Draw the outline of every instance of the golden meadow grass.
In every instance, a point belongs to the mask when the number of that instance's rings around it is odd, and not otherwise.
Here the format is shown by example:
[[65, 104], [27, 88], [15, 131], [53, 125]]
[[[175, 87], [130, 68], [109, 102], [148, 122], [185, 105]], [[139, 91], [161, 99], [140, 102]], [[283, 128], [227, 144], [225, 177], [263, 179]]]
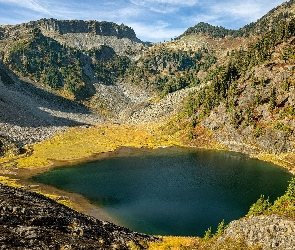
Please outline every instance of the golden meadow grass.
[[[113, 151], [118, 148], [124, 146], [139, 148], [145, 147], [148, 148], [154, 148], [162, 146], [182, 146], [182, 144], [177, 136], [166, 135], [158, 124], [149, 127], [145, 126], [119, 125], [120, 124], [109, 124], [90, 127], [89, 128], [81, 127], [69, 128], [67, 131], [59, 133], [52, 138], [36, 144], [32, 146], [32, 152], [30, 156], [22, 156], [7, 160], [6, 163], [9, 167], [13, 164], [19, 168], [34, 167], [44, 166], [50, 164], [50, 160], [63, 161], [72, 161], [85, 158], [104, 152]], [[2, 159], [2, 163], [6, 160]]]

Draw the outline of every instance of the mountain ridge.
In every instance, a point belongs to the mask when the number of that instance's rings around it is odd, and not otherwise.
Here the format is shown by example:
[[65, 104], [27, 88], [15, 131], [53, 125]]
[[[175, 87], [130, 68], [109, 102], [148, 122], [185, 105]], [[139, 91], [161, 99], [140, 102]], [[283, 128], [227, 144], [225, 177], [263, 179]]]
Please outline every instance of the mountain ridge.
[[[264, 21], [279, 17], [281, 21], [270, 31], [266, 31], [254, 39], [245, 37], [232, 39], [227, 37], [217, 39], [209, 34], [188, 34], [175, 41], [161, 43], [148, 47], [141, 43], [120, 54], [109, 44], [99, 45], [88, 50], [80, 49], [69, 41], [77, 42], [77, 36], [86, 37], [90, 35], [110, 38], [114, 35], [116, 40], [125, 39], [135, 43], [128, 38], [134, 39], [136, 35], [132, 29], [123, 25], [103, 22], [74, 20], [70, 21], [59, 21], [55, 19], [44, 19], [10, 27], [1, 26], [3, 35], [0, 46], [0, 52], [3, 59], [2, 78], [9, 81], [9, 75], [14, 74], [14, 79], [23, 79], [28, 85], [32, 84], [63, 98], [72, 100], [95, 110], [102, 115], [103, 119], [112, 119], [123, 122], [142, 111], [147, 107], [151, 107], [150, 123], [157, 115], [155, 101], [165, 106], [165, 96], [183, 89], [189, 89], [185, 93], [193, 92], [196, 87], [200, 90], [213, 82], [217, 89], [225, 88], [222, 99], [217, 96], [216, 100], [229, 102], [228, 98], [235, 98], [238, 104], [240, 99], [235, 92], [233, 97], [229, 97], [230, 84], [240, 85], [243, 77], [245, 82], [249, 82], [249, 75], [255, 75], [250, 77], [255, 82], [264, 77], [259, 68], [267, 60], [269, 64], [278, 65], [278, 70], [282, 70], [287, 77], [282, 77], [286, 80], [291, 77], [292, 65], [292, 53], [287, 54], [285, 47], [292, 50], [292, 36], [294, 29], [291, 15], [284, 15], [286, 9], [292, 12], [294, 8], [294, 1], [290, 1], [274, 9], [256, 22], [255, 27], [261, 26]], [[210, 129], [214, 127], [209, 121], [210, 113], [197, 122], [199, 112], [195, 110], [196, 114], [189, 118]], [[187, 96], [181, 94], [162, 113], [173, 114], [169, 110], [176, 110], [171, 107]], [[269, 78], [264, 82], [271, 82], [274, 89], [277, 76], [268, 72]], [[26, 29], [22, 39], [16, 40], [15, 34], [19, 34], [21, 29]], [[259, 118], [256, 122], [252, 122], [251, 126], [269, 127], [269, 125], [262, 125]], [[108, 36], [95, 35], [103, 31], [104, 24], [110, 30], [104, 33]], [[242, 59], [254, 62], [248, 66], [242, 65]], [[231, 80], [225, 75], [220, 75], [220, 68], [227, 74], [233, 75]], [[258, 106], [251, 108], [252, 112], [262, 108], [263, 101]], [[213, 26], [202, 23], [200, 27], [204, 26], [209, 32]], [[265, 84], [265, 89], [259, 90], [269, 92], [270, 84]], [[219, 106], [210, 104], [210, 112]], [[285, 69], [280, 67], [282, 58], [284, 58]], [[231, 132], [237, 129], [224, 124]], [[277, 121], [285, 126], [292, 128], [292, 124], [287, 126], [285, 122]], [[214, 82], [220, 76], [223, 82]], [[239, 147], [233, 146], [233, 150], [240, 151]], [[216, 32], [225, 30], [217, 27]], [[292, 147], [288, 145], [288, 151], [292, 151]], [[263, 30], [269, 30], [267, 24]], [[231, 115], [231, 120], [238, 120]], [[202, 111], [202, 105], [208, 105], [204, 103], [199, 106]], [[75, 37], [64, 37], [70, 34]], [[11, 39], [5, 39], [8, 34]], [[283, 49], [278, 46], [283, 43]], [[227, 112], [220, 112], [227, 116]], [[224, 117], [217, 118], [222, 121]], [[188, 101], [193, 101], [191, 96]], [[196, 38], [195, 43], [191, 41]], [[252, 143], [253, 139], [248, 138]], [[217, 129], [214, 133], [219, 133]]]
[[25, 23], [14, 25], [0, 25], [1, 34], [0, 39], [6, 39], [10, 37], [14, 34], [22, 35], [18, 34], [19, 30], [32, 30], [38, 28], [42, 31], [46, 33], [56, 33], [62, 35], [69, 33], [86, 33], [105, 36], [114, 36], [120, 38], [126, 38], [133, 39], [139, 42], [142, 42], [137, 38], [133, 29], [123, 24], [119, 25], [115, 23], [103, 21], [99, 22], [94, 20], [84, 21], [86, 20], [59, 20], [52, 18], [48, 19], [44, 18], [36, 21], [32, 21]]

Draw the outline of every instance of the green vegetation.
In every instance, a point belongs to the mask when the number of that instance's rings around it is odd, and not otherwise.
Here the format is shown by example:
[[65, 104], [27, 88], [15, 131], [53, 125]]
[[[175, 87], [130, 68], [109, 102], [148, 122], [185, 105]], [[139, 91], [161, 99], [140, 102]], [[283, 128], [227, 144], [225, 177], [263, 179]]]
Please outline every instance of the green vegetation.
[[271, 203], [269, 202], [269, 198], [265, 199], [263, 194], [261, 196], [257, 201], [257, 202], [252, 205], [249, 210], [248, 215], [253, 215], [255, 216], [263, 214], [265, 211], [269, 211], [271, 206]]
[[100, 83], [109, 85], [110, 84], [114, 84], [117, 79], [124, 77], [126, 70], [130, 67], [131, 61], [128, 57], [124, 56], [117, 56], [113, 49], [103, 44], [99, 49], [92, 49], [89, 51], [87, 51], [84, 53], [92, 59], [92, 66], [94, 71], [94, 75]]
[[291, 118], [295, 116], [295, 105], [292, 105], [286, 108], [281, 110], [280, 114], [280, 118], [282, 119], [286, 117], [287, 116], [289, 116]]
[[289, 183], [289, 184], [285, 193], [280, 197], [275, 200], [273, 204], [268, 200], [270, 199], [265, 199], [263, 195], [257, 200], [257, 202], [252, 205], [247, 215], [257, 215], [275, 213], [291, 217], [291, 218], [295, 219], [295, 178], [293, 177]]
[[204, 48], [199, 49], [196, 51], [170, 50], [161, 45], [159, 45], [149, 51], [137, 61], [133, 62], [126, 71], [124, 77], [135, 85], [140, 85], [155, 91], [159, 92], [160, 96], [163, 96], [167, 94], [184, 88], [189, 86], [190, 87], [195, 86], [200, 83], [200, 79], [198, 77], [198, 72], [202, 70], [207, 71], [212, 65], [216, 63], [217, 59], [211, 52]]
[[33, 37], [28, 40], [16, 42], [6, 59], [5, 63], [9, 65], [10, 68], [16, 72], [18, 72], [23, 76], [29, 77], [35, 81], [40, 81], [51, 88], [56, 90], [61, 89], [69, 92], [74, 95], [74, 97], [79, 99], [88, 97], [90, 95], [90, 91], [86, 85], [86, 79], [82, 69], [83, 66], [81, 62], [78, 58], [82, 56], [81, 52], [65, 47], [54, 40], [43, 35], [39, 29], [35, 29], [33, 32]]
[[228, 96], [229, 91], [231, 93], [235, 91], [236, 85], [232, 83], [239, 78], [239, 75], [236, 68], [233, 64], [228, 64], [225, 66], [218, 66], [210, 71], [208, 75], [204, 81], [208, 81], [211, 83], [207, 87], [196, 93], [191, 94], [187, 102], [183, 112], [189, 117], [194, 114], [198, 111], [198, 118], [200, 119], [208, 114], [213, 108], [218, 106], [222, 102], [230, 101], [228, 103], [232, 101]]
[[289, 136], [290, 135], [293, 133], [293, 129], [288, 126], [286, 126], [283, 124], [279, 122], [275, 124], [274, 129], [275, 129], [286, 132]]
[[207, 23], [201, 22], [199, 23], [193, 27], [191, 27], [184, 32], [180, 37], [196, 33], [203, 33], [209, 35], [214, 38], [225, 38], [223, 37], [230, 35], [232, 35], [236, 32], [233, 30], [229, 30], [223, 27], [219, 26], [214, 26]]
[[224, 220], [222, 220], [218, 225], [217, 229], [214, 235], [211, 228], [212, 227], [208, 228], [208, 229], [205, 233], [204, 237], [202, 238], [206, 241], [213, 239], [211, 238], [216, 238], [220, 236], [224, 233], [225, 228], [226, 228]]
[[5, 63], [14, 71], [20, 73], [23, 77], [28, 77], [34, 81], [43, 83], [54, 90], [61, 91], [63, 95], [67, 96], [67, 93], [77, 100], [85, 100], [92, 96], [95, 92], [88, 75], [85, 72], [84, 68], [88, 67], [94, 70], [94, 75], [101, 84], [113, 84], [118, 77], [123, 76], [130, 62], [130, 58], [117, 56], [111, 48], [103, 45], [99, 48], [84, 52], [65, 46], [50, 38], [43, 35], [39, 29], [34, 29], [31, 39], [18, 41], [14, 45], [8, 56], [6, 58]]
[[[223, 103], [225, 104], [228, 112], [232, 112], [232, 123], [237, 129], [244, 121], [246, 126], [252, 125], [258, 127], [254, 135], [255, 139], [261, 135], [262, 130], [258, 125], [259, 120], [254, 117], [254, 108], [264, 103], [268, 103], [270, 111], [274, 111], [277, 106], [277, 87], [272, 87], [270, 94], [268, 98], [262, 98], [262, 89], [267, 87], [269, 80], [263, 76], [260, 80], [252, 75], [250, 79], [252, 87], [256, 89], [256, 95], [251, 106], [238, 110], [234, 110], [238, 94], [237, 85], [243, 81], [247, 72], [251, 72], [254, 67], [260, 65], [269, 61], [276, 45], [295, 35], [295, 18], [288, 21], [283, 20], [270, 31], [265, 33], [262, 37], [254, 42], [249, 44], [246, 50], [242, 49], [234, 50], [227, 56], [227, 60], [223, 64], [210, 68], [207, 77], [202, 81], [208, 85], [200, 91], [191, 94], [187, 101], [182, 115], [188, 118], [192, 117], [196, 120], [195, 124], [210, 113], [212, 109]], [[290, 84], [284, 88], [286, 91], [290, 89]]]
[[262, 125], [259, 125], [254, 129], [253, 138], [259, 138], [263, 133], [264, 128], [263, 127]]
[[[194, 34], [200, 34], [198, 33], [206, 34], [213, 38], [223, 38], [227, 36], [235, 37], [248, 37], [252, 35], [260, 35], [265, 33], [272, 29], [279, 23], [283, 20], [285, 20], [294, 16], [293, 12], [281, 12], [275, 16], [274, 13], [277, 8], [275, 8], [266, 15], [261, 18], [255, 22], [248, 24], [238, 30], [227, 29], [221, 26], [214, 26], [207, 23], [201, 22], [194, 26], [187, 29], [179, 38], [187, 35]], [[294, 1], [289, 1], [285, 4], [289, 7], [291, 7]]]

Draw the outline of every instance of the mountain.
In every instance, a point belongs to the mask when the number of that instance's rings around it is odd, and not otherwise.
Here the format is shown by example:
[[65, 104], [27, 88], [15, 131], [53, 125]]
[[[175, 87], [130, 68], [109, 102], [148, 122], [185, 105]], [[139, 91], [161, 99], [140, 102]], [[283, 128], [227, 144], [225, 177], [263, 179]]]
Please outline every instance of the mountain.
[[[121, 122], [129, 121], [138, 122], [159, 120], [157, 114], [162, 110], [160, 118], [176, 112], [179, 108], [180, 101], [193, 91], [184, 107], [187, 122], [193, 127], [189, 134], [194, 136], [195, 125], [211, 129], [220, 143], [233, 150], [248, 152], [261, 152], [267, 150], [274, 153], [293, 152], [292, 142], [293, 138], [293, 122], [290, 117], [286, 120], [286, 114], [292, 113], [293, 97], [292, 90], [293, 78], [294, 20], [294, 1], [289, 1], [274, 9], [257, 21], [236, 31], [201, 23], [189, 29], [177, 39], [149, 47], [138, 39], [131, 27], [105, 22], [73, 20], [68, 22], [54, 19], [45, 19], [17, 25], [1, 25], [0, 30], [0, 48], [2, 89], [2, 93], [10, 93], [11, 98], [3, 96], [2, 100], [8, 100], [17, 107], [10, 114], [22, 109], [32, 113], [32, 106], [41, 103], [42, 111], [34, 112], [33, 118], [26, 114], [28, 125], [34, 120], [42, 120], [45, 125], [62, 124], [80, 124], [80, 120], [70, 115], [57, 118], [55, 110], [65, 110], [64, 114], [73, 114], [77, 104], [84, 114], [91, 114], [92, 118], [82, 120], [88, 123], [110, 119]], [[4, 121], [9, 124], [15, 119], [5, 117]], [[24, 103], [19, 100], [32, 100]], [[16, 95], [23, 97], [13, 99]], [[29, 102], [34, 103], [28, 108]], [[49, 115], [43, 110], [49, 110]], [[173, 100], [168, 107], [169, 100]]]

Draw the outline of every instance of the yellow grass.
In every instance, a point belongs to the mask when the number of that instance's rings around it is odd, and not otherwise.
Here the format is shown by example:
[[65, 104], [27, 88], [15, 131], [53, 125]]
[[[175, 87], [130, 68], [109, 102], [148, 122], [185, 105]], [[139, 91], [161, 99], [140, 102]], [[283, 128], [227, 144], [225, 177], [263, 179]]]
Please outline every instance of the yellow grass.
[[16, 182], [18, 181], [17, 179], [13, 179], [5, 176], [0, 176], [0, 182], [1, 184], [10, 186], [19, 188], [22, 186]]
[[148, 249], [151, 250], [176, 250], [189, 249], [193, 250], [194, 249], [198, 249], [199, 241], [200, 243], [200, 238], [196, 237], [182, 237], [168, 236], [164, 236], [166, 237], [161, 237], [162, 241], [163, 242], [157, 243], [158, 242], [149, 243], [148, 245]]
[[[25, 157], [21, 157], [17, 158], [12, 162], [20, 168], [44, 166], [49, 164], [51, 160], [63, 160], [68, 161], [86, 158], [99, 153], [113, 151], [121, 146], [125, 146], [139, 148], [145, 147], [150, 148], [155, 148], [161, 146], [166, 146], [181, 145], [180, 140], [170, 135], [165, 135], [159, 126], [135, 126], [129, 125], [108, 124], [88, 128], [82, 127], [69, 128], [67, 131], [59, 134], [48, 140], [33, 145], [32, 155]], [[12, 163], [10, 160], [10, 166]]]
[[[38, 189], [37, 193], [41, 194], [53, 200], [54, 200], [59, 203], [69, 207], [72, 208], [73, 206], [72, 201], [71, 201], [66, 197], [61, 196], [57, 195], [44, 193], [39, 190]], [[0, 176], [0, 182], [1, 184], [13, 187], [20, 188], [24, 187], [24, 186], [18, 183], [18, 179], [11, 178], [6, 176]]]

